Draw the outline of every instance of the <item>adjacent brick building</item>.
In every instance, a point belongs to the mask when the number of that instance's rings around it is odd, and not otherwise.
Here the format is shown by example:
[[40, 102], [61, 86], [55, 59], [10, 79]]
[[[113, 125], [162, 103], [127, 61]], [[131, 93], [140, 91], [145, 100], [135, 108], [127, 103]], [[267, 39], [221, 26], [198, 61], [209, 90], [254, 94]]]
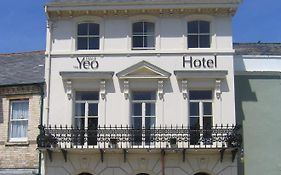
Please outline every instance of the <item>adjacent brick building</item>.
[[40, 52], [34, 52], [11, 54], [1, 54], [0, 57], [0, 174], [11, 175], [17, 174], [26, 175], [37, 173], [39, 164], [39, 155], [37, 150], [36, 152], [36, 139], [39, 132], [37, 127], [40, 123], [40, 108], [44, 85], [44, 52], [38, 51]]

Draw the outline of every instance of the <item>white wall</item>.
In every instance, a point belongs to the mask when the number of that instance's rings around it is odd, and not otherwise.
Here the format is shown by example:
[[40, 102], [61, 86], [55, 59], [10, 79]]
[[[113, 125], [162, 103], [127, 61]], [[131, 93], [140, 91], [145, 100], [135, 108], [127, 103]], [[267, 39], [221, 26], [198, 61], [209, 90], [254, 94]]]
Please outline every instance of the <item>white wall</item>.
[[[54, 22], [52, 35], [53, 39], [52, 53], [68, 53], [76, 50], [76, 42], [75, 42], [77, 22], [88, 22], [90, 21], [99, 23], [101, 28], [100, 35], [101, 33], [100, 47], [100, 51], [93, 51], [90, 53], [127, 52], [131, 52], [131, 29], [133, 21], [144, 19], [153, 21], [156, 25], [156, 50], [163, 52], [174, 51], [179, 51], [184, 52], [188, 51], [186, 38], [187, 26], [187, 21], [194, 20], [207, 20], [211, 22], [211, 49], [206, 49], [212, 52], [216, 50], [224, 50], [228, 51], [232, 49], [232, 41], [231, 18], [230, 17], [199, 15], [180, 16], [176, 15], [174, 16], [150, 16], [116, 17], [106, 17], [102, 18], [98, 17], [85, 17], [66, 19], [62, 19]], [[85, 51], [78, 51], [81, 53], [85, 53]]]
[[[172, 125], [182, 125], [187, 126], [188, 106], [188, 100], [183, 98], [181, 90], [181, 81], [177, 79], [173, 72], [176, 70], [191, 70], [191, 68], [183, 68], [182, 61], [182, 55], [167, 56], [111, 56], [97, 57], [100, 67], [92, 72], [99, 71], [112, 71], [117, 73], [139, 62], [144, 60], [159, 67], [172, 74], [170, 78], [164, 81], [164, 97], [163, 101], [158, 98], [156, 103], [157, 107], [157, 125], [163, 124]], [[72, 121], [73, 101], [68, 99], [65, 90], [65, 85], [60, 74], [61, 71], [69, 71], [84, 72], [87, 70], [78, 70], [74, 67], [78, 65], [76, 57], [63, 57], [59, 58], [52, 58], [50, 101], [50, 113], [49, 120], [52, 125], [56, 124], [71, 125]], [[106, 101], [100, 100], [100, 109], [101, 115], [99, 120], [101, 125], [105, 124], [118, 125], [122, 125], [130, 124], [130, 100], [126, 99], [122, 91], [123, 86], [116, 75], [111, 80], [107, 80], [106, 87]], [[217, 68], [207, 70], [227, 70], [229, 74], [222, 81], [222, 92], [221, 99], [217, 99], [214, 94], [214, 124], [235, 124], [234, 96], [233, 77], [233, 71], [232, 56], [218, 56], [217, 61]], [[192, 79], [187, 81], [189, 89], [206, 89], [215, 90], [215, 79]], [[99, 80], [73, 80], [72, 87], [73, 91], [78, 90], [95, 90], [99, 91]], [[157, 90], [157, 80], [130, 80], [130, 84], [131, 90], [138, 88], [142, 86], [147, 86], [154, 90]], [[213, 56], [207, 55], [203, 56], [194, 56], [194, 58], [213, 58]], [[202, 68], [196, 70], [206, 70]]]

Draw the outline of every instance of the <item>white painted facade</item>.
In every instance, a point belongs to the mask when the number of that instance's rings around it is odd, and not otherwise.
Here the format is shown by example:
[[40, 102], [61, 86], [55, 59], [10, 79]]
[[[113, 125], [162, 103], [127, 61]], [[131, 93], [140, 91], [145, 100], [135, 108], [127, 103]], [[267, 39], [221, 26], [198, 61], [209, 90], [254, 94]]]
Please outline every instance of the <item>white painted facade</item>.
[[[189, 119], [189, 91], [207, 90], [212, 92], [212, 125], [235, 125], [234, 78], [234, 71], [231, 23], [232, 16], [239, 3], [238, 1], [226, 3], [222, 0], [215, 3], [207, 2], [196, 4], [189, 2], [173, 5], [164, 3], [153, 4], [154, 12], [146, 11], [149, 7], [149, 3], [118, 6], [107, 6], [91, 4], [84, 6], [77, 4], [73, 5], [66, 3], [50, 4], [46, 6], [46, 11], [49, 16], [47, 32], [46, 67], [45, 75], [47, 91], [44, 106], [44, 124], [54, 126], [69, 126], [74, 125], [75, 107], [75, 93], [82, 91], [94, 91], [99, 93], [98, 106], [98, 125], [105, 126], [132, 126], [132, 94], [136, 91], [151, 91], [156, 94], [155, 105], [155, 126], [182, 126], [186, 127], [190, 126]], [[174, 175], [204, 173], [211, 175], [237, 175], [237, 162], [232, 160], [231, 148], [224, 151], [224, 143], [220, 143], [220, 149], [211, 149], [212, 145], [203, 149], [185, 149], [184, 144], [176, 149], [157, 147], [151, 149], [147, 147], [141, 148], [131, 147], [127, 149], [109, 149], [109, 145], [98, 144], [90, 148], [74, 149], [67, 143], [64, 148], [67, 152], [65, 161], [60, 148], [43, 149], [44, 155], [42, 173], [48, 175], [78, 175], [82, 173], [90, 173], [94, 175], [117, 175], [122, 174], [135, 175], [139, 173], [144, 173], [152, 175], [165, 174]], [[155, 23], [155, 50], [132, 50], [132, 24], [138, 21], [147, 21]], [[210, 22], [210, 48], [188, 48], [187, 37], [187, 21], [204, 20]], [[94, 22], [100, 25], [100, 41], [98, 50], [77, 50], [77, 25], [84, 22]], [[115, 10], [121, 9], [127, 15], [119, 15]], [[93, 61], [92, 66], [90, 62], [81, 63], [82, 58]], [[101, 9], [104, 15], [92, 15]], [[89, 15], [74, 15], [78, 12], [85, 13]], [[141, 12], [133, 13], [137, 9], [141, 9]], [[209, 13], [203, 11], [207, 9], [212, 9]], [[185, 11], [195, 9], [194, 13]], [[221, 159], [221, 151], [225, 152]], [[196, 62], [191, 65], [191, 59]], [[170, 13], [166, 14], [167, 8]]]

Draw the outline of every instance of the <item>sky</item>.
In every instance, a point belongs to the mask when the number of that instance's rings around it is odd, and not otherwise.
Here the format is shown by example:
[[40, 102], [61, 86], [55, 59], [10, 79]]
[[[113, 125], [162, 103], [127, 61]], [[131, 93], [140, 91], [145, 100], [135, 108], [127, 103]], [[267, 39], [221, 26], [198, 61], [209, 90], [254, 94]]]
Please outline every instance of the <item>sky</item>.
[[[46, 24], [46, 18], [43, 6], [47, 0], [2, 0], [0, 7], [0, 53], [29, 52], [27, 51], [45, 50]], [[243, 0], [243, 1], [233, 19], [233, 38], [234, 42], [268, 42], [281, 43], [281, 0]]]

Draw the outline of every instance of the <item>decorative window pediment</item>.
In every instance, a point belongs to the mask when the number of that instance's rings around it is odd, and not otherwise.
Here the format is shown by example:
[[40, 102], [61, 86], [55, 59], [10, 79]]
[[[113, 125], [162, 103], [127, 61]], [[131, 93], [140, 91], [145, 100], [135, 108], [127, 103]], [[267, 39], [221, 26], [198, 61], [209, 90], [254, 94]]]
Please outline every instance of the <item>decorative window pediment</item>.
[[142, 61], [116, 74], [119, 79], [166, 79], [170, 77], [171, 75], [170, 73], [150, 63], [145, 61]]

